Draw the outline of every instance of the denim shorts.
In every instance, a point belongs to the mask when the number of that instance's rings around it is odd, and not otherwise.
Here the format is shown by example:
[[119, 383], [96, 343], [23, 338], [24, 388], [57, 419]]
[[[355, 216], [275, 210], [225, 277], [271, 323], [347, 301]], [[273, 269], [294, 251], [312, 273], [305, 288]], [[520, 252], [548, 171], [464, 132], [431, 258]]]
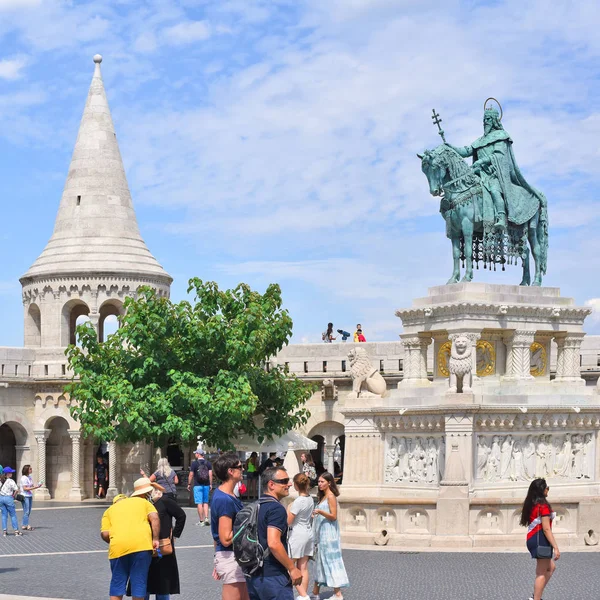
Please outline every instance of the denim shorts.
[[112, 575], [109, 594], [112, 596], [120, 596], [125, 595], [127, 588], [127, 581], [131, 580], [131, 594], [135, 597], [145, 597], [147, 588], [148, 573], [152, 558], [152, 551], [141, 551], [125, 555], [114, 559], [109, 559]]
[[195, 504], [206, 504], [209, 502], [209, 498], [210, 486], [208, 485], [203, 485], [201, 486], [193, 486], [194, 499]]

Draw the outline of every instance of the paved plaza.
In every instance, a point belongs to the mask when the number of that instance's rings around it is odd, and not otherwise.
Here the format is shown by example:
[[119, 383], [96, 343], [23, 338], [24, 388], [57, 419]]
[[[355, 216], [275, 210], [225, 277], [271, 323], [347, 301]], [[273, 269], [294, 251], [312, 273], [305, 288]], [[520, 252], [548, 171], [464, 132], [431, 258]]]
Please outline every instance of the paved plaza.
[[[407, 552], [346, 549], [344, 555], [352, 587], [344, 593], [347, 600], [386, 599], [517, 600], [528, 598], [534, 566], [526, 553], [491, 553]], [[15, 598], [19, 595], [80, 600], [107, 600], [110, 574], [105, 545], [99, 537], [99, 525], [104, 506], [42, 508], [39, 503], [32, 514], [35, 531], [18, 538], [10, 536], [1, 540], [0, 563], [1, 586], [0, 599]], [[195, 526], [195, 509], [187, 509], [188, 521], [177, 550], [182, 590], [179, 600], [220, 600], [220, 584], [211, 579], [213, 552], [209, 528]], [[600, 598], [600, 553], [581, 552], [564, 554], [559, 562], [555, 577], [545, 595], [545, 600], [584, 600]], [[327, 590], [321, 597], [328, 598], [333, 591]]]

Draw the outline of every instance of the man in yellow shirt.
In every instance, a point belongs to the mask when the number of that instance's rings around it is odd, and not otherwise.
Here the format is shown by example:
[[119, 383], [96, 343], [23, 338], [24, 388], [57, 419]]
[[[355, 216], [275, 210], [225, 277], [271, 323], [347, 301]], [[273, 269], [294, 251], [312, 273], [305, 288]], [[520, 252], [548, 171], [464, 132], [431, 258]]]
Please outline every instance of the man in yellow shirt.
[[146, 594], [148, 571], [151, 563], [153, 551], [159, 548], [159, 518], [156, 509], [149, 499], [153, 489], [164, 489], [160, 485], [153, 483], [147, 478], [140, 478], [134, 482], [134, 491], [129, 498], [121, 499], [104, 512], [101, 524], [101, 538], [109, 544], [109, 560], [112, 574], [110, 586], [110, 600], [121, 600], [126, 592], [127, 582], [131, 580], [131, 591], [133, 600], [144, 600]]

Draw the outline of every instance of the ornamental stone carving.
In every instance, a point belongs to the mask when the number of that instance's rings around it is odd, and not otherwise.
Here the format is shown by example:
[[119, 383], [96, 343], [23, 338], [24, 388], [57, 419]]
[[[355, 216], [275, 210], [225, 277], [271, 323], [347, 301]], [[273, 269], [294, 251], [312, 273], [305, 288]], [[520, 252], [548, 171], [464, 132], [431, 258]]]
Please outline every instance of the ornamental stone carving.
[[338, 400], [338, 389], [334, 382], [334, 380], [330, 379], [324, 379], [322, 383], [321, 393], [321, 397], [322, 401], [330, 401], [332, 402]]
[[449, 388], [450, 393], [465, 393], [472, 391], [473, 379], [473, 361], [472, 356], [473, 348], [471, 340], [465, 335], [450, 335], [452, 343], [451, 354], [448, 365], [450, 373]]
[[594, 480], [595, 439], [593, 433], [567, 432], [559, 434], [558, 433], [534, 435], [526, 433], [487, 436], [481, 434], [477, 436], [476, 470], [476, 480], [489, 482], [526, 481], [539, 477], [553, 479]]
[[403, 482], [427, 484], [438, 484], [443, 474], [445, 450], [445, 443], [444, 436], [438, 435], [426, 436], [389, 436], [388, 441], [388, 446], [385, 459], [385, 474], [384, 479], [385, 483], [399, 483]]
[[350, 366], [350, 372], [352, 379], [352, 391], [348, 396], [349, 398], [368, 397], [380, 397], [384, 395], [386, 390], [386, 383], [380, 373], [372, 364], [365, 350], [361, 347], [357, 347], [351, 349], [348, 355]]

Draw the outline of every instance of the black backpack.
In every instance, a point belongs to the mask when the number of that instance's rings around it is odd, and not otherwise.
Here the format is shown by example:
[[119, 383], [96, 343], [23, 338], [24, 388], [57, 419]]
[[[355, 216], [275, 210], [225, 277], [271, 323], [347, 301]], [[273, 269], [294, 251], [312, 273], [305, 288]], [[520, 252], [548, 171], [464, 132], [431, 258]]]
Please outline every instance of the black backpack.
[[199, 462], [195, 473], [196, 481], [197, 485], [207, 485], [207, 482], [209, 482], [209, 469], [206, 460], [202, 460], [202, 462]]
[[236, 515], [233, 526], [233, 551], [236, 560], [246, 577], [250, 577], [258, 570], [262, 568], [265, 558], [271, 554], [267, 546], [266, 550], [259, 542], [258, 529], [258, 521], [260, 506], [271, 501], [277, 502], [277, 500], [268, 498], [261, 498], [258, 500], [246, 505]]

